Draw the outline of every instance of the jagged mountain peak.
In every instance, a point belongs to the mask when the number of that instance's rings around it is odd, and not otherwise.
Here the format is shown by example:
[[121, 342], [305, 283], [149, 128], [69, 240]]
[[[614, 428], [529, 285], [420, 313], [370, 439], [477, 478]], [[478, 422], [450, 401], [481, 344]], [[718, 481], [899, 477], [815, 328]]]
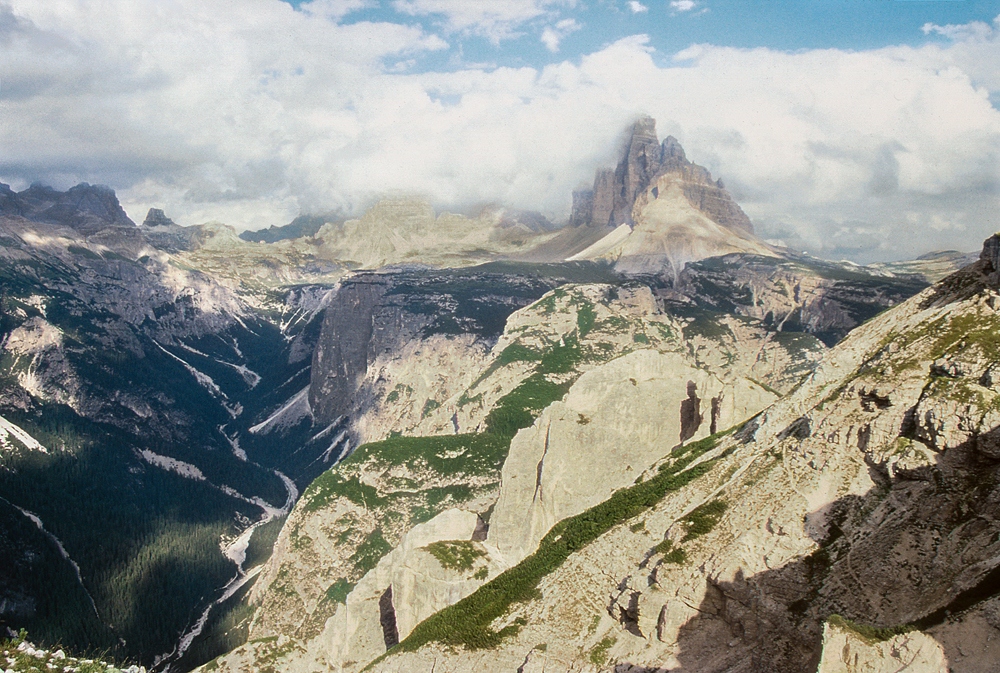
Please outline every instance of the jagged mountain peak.
[[772, 255], [771, 249], [756, 238], [751, 221], [725, 188], [721, 180], [714, 180], [707, 169], [689, 161], [679, 141], [671, 135], [659, 142], [654, 119], [645, 115], [634, 122], [621, 159], [614, 170], [603, 168], [596, 173], [593, 189], [576, 192], [567, 240], [573, 245], [569, 260], [602, 259], [615, 262], [616, 268], [626, 273], [679, 274], [688, 262], [735, 252]]
[[37, 182], [31, 184], [27, 189], [16, 193], [7, 188], [0, 195], [0, 215], [24, 217], [29, 220], [67, 226], [89, 235], [110, 227], [135, 227], [134, 223], [124, 211], [113, 189], [104, 185], [92, 185], [86, 182], [82, 182], [66, 191], [61, 192], [49, 186]]
[[154, 208], [150, 208], [147, 213], [146, 217], [142, 224], [147, 227], [168, 226], [175, 225], [174, 221], [165, 215], [164, 211], [162, 209]]
[[703, 167], [689, 161], [678, 139], [671, 135], [659, 142], [654, 118], [645, 116], [639, 118], [633, 125], [619, 162], [614, 170], [604, 168], [598, 169], [592, 189], [579, 190], [574, 193], [574, 204], [570, 224], [575, 226], [616, 227], [622, 224], [634, 224], [637, 220], [636, 199], [660, 177], [672, 173], [676, 174], [682, 183], [684, 195], [692, 205], [718, 224], [726, 228], [753, 233], [753, 224], [725, 188], [721, 180], [714, 181], [709, 171]]
[[674, 136], [670, 135], [665, 138], [662, 143], [662, 156], [664, 160], [676, 160], [684, 163], [688, 163], [684, 150], [680, 143]]

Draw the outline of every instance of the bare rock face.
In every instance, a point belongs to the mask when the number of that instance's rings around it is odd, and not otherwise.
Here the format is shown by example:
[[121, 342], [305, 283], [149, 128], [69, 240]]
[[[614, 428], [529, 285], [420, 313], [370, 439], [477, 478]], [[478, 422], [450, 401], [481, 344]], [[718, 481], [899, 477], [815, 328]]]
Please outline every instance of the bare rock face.
[[[668, 137], [660, 144], [657, 138], [654, 119], [643, 117], [636, 121], [621, 160], [615, 170], [601, 169], [596, 174], [593, 191], [575, 192], [571, 228], [561, 236], [568, 245], [576, 245], [568, 259], [603, 259], [614, 262], [618, 271], [633, 274], [668, 274], [676, 277], [688, 262], [735, 252], [750, 252], [761, 255], [772, 255], [773, 251], [754, 237], [752, 224], [724, 187], [721, 181], [713, 181], [707, 170], [688, 161], [676, 138]], [[580, 232], [594, 232], [596, 236], [581, 236]]]
[[487, 208], [473, 217], [446, 212], [436, 213], [429, 203], [418, 199], [399, 197], [379, 201], [359, 218], [325, 223], [314, 235], [323, 256], [354, 268], [373, 269], [393, 264], [420, 264], [443, 267], [461, 267], [519, 255], [553, 237], [547, 220], [536, 213], [514, 213], [501, 208]]
[[[636, 199], [662, 175], [673, 174], [681, 183], [685, 198], [697, 209], [718, 224], [728, 229], [753, 234], [753, 226], [749, 219], [727, 191], [721, 181], [713, 181], [709, 172], [702, 167], [688, 161], [680, 143], [670, 135], [660, 144], [657, 137], [654, 119], [644, 116], [635, 122], [622, 158], [615, 170], [604, 169], [598, 170], [592, 191], [577, 192], [574, 196], [574, 213], [570, 223], [578, 226], [582, 224], [598, 227], [615, 227], [623, 223], [632, 224], [636, 221]], [[585, 212], [590, 205], [590, 213]]]
[[168, 218], [162, 209], [150, 208], [145, 219], [142, 224], [143, 226], [147, 227], [168, 226], [175, 225], [172, 219]]
[[985, 241], [979, 260], [983, 272], [986, 276], [986, 281], [992, 288], [1000, 287], [1000, 235], [994, 235]]
[[[471, 593], [483, 584], [484, 577], [477, 578], [473, 575], [483, 567], [488, 576], [495, 576], [501, 569], [482, 544], [472, 540], [482, 522], [474, 512], [451, 509], [441, 513], [431, 520], [410, 530], [395, 549], [386, 556], [358, 584], [328, 622], [318, 640], [326, 646], [321, 661], [332, 669], [353, 668], [352, 662], [370, 661], [407, 636], [420, 621]], [[431, 551], [458, 549], [475, 557], [466, 567], [443, 563]]]
[[[406, 351], [409, 360], [430, 354], [434, 347], [425, 349], [420, 346], [432, 337], [464, 340], [460, 348], [456, 341], [454, 351], [483, 355], [502, 333], [506, 316], [535, 300], [560, 281], [553, 278], [526, 278], [498, 273], [466, 274], [458, 277], [443, 272], [360, 273], [343, 282], [326, 312], [319, 341], [313, 357], [309, 402], [318, 423], [328, 424], [344, 414], [356, 419], [367, 413], [379, 393], [408, 401], [417, 387], [428, 388], [411, 380], [415, 377], [430, 379], [428, 375], [409, 366], [410, 374], [403, 374], [398, 366], [401, 352]], [[427, 390], [429, 396], [420, 400], [421, 406], [429, 399], [437, 406], [451, 395], [450, 390], [464, 381], [459, 372], [441, 368], [440, 372], [454, 378], [451, 384], [444, 380], [439, 390]], [[468, 363], [457, 360], [453, 366], [464, 367], [469, 376]], [[418, 406], [417, 420], [426, 413]], [[378, 432], [366, 434], [367, 438], [379, 437]], [[381, 391], [387, 383], [391, 389]]]
[[875, 642], [846, 627], [840, 627], [826, 624], [823, 637], [823, 656], [815, 673], [852, 673], [858, 671], [869, 673], [895, 673], [903, 669], [915, 673], [948, 673], [950, 668], [943, 648], [929, 635], [919, 632], [898, 635], [886, 641]]
[[496, 546], [506, 563], [515, 564], [531, 553], [554, 524], [604, 500], [617, 489], [632, 484], [641, 473], [674, 446], [692, 439], [700, 439], [756, 413], [776, 399], [776, 395], [745, 379], [725, 380], [693, 365], [685, 355], [642, 350], [613, 361], [580, 377], [563, 401], [552, 404], [533, 426], [515, 436], [503, 472], [500, 498], [493, 513], [488, 542]]
[[[798, 388], [728, 434], [705, 443], [701, 472], [675, 483], [656, 503], [611, 527], [546, 573], [530, 602], [512, 604], [496, 625], [518, 625], [489, 655], [431, 643], [415, 651], [401, 651], [372, 666], [375, 671], [509, 670], [546, 661], [545, 669], [641, 672], [801, 671], [995, 671], [1000, 639], [1000, 466], [993, 438], [1000, 423], [993, 373], [999, 364], [1000, 301], [991, 264], [984, 259], [852, 331]], [[673, 404], [686, 401], [689, 419], [706, 413], [700, 384], [697, 406], [682, 387]], [[602, 514], [581, 514], [579, 526], [596, 525]], [[541, 473], [548, 471], [555, 446], [550, 440]], [[530, 460], [517, 476], [532, 479]], [[645, 482], [636, 480], [635, 493], [645, 492]], [[662, 459], [670, 466], [680, 448]], [[1000, 249], [999, 237], [983, 247]], [[598, 463], [598, 474], [615, 473]], [[560, 441], [567, 454], [574, 444]]]
[[108, 227], [135, 227], [122, 208], [113, 190], [106, 186], [82, 183], [64, 192], [36, 183], [16, 195], [8, 188], [4, 191], [0, 206], [0, 215], [20, 216], [30, 220], [67, 226], [89, 235]]
[[[372, 348], [371, 342], [374, 332], [374, 314], [379, 301], [388, 289], [388, 281], [378, 275], [359, 279], [338, 289], [337, 300], [326, 311], [323, 334], [313, 355], [312, 367], [313, 379], [310, 389], [310, 406], [320, 423], [328, 423], [350, 410], [350, 396], [356, 391], [360, 379], [366, 371]], [[412, 338], [422, 325], [418, 324], [403, 331], [401, 321], [395, 320], [388, 326], [395, 327], [399, 339]]]
[[809, 257], [794, 258], [745, 254], [732, 254], [689, 263], [670, 286], [659, 291], [660, 295], [672, 304], [696, 304], [760, 320], [782, 331], [812, 333], [829, 345], [839, 342], [850, 330], [884, 310], [910, 297], [927, 287], [927, 282], [915, 275], [887, 275], [866, 267], [849, 267]]

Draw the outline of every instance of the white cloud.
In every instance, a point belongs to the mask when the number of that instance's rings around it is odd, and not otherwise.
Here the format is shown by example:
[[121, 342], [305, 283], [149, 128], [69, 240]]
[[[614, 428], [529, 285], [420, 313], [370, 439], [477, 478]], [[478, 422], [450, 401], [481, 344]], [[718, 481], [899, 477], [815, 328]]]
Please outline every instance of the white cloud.
[[950, 24], [943, 26], [927, 22], [922, 27], [923, 34], [937, 34], [955, 40], [989, 40], [993, 35], [993, 30], [989, 24], [979, 21], [974, 21], [967, 24]]
[[565, 19], [558, 22], [553, 26], [546, 27], [541, 35], [540, 39], [549, 51], [554, 53], [559, 51], [559, 46], [561, 41], [565, 36], [582, 28], [580, 24], [573, 19]]
[[669, 4], [672, 9], [677, 12], [687, 12], [693, 10], [699, 4], [694, 0], [671, 0]]
[[538, 69], [523, 67], [413, 73], [407, 62], [446, 43], [417, 27], [368, 23], [340, 25], [314, 3], [301, 13], [276, 0], [206, 3], [193, 0], [107, 0], [103, 3], [0, 1], [0, 179], [21, 188], [37, 178], [63, 188], [83, 179], [116, 187], [130, 216], [140, 220], [148, 207], [160, 207], [184, 225], [218, 218], [240, 228], [286, 223], [301, 210], [361, 209], [379, 194], [391, 189], [426, 194], [441, 206], [499, 202], [565, 217], [573, 189], [592, 180], [595, 167], [613, 163], [622, 131], [639, 112], [656, 117], [660, 134], [678, 136], [690, 157], [726, 181], [764, 236], [832, 255], [865, 259], [923, 253], [932, 248], [975, 248], [995, 227], [1000, 205], [1000, 112], [989, 102], [1000, 90], [1000, 42], [996, 31], [973, 30], [922, 46], [850, 52], [829, 49], [791, 53], [697, 45], [665, 64], [643, 35], [622, 39], [593, 53]]
[[648, 7], [644, 5], [636, 0], [631, 0], [628, 4], [631, 11], [636, 14], [646, 12], [648, 11]]
[[438, 16], [443, 18], [446, 30], [483, 36], [495, 43], [520, 36], [519, 28], [525, 23], [551, 13], [556, 8], [574, 6], [576, 0], [395, 0], [391, 3], [397, 11], [414, 16]]

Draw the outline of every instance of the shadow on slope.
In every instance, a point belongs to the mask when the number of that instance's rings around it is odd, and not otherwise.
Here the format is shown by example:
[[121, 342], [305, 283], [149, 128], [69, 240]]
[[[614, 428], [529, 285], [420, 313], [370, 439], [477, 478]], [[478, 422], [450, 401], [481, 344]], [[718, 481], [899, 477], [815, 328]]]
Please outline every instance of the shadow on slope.
[[[671, 671], [799, 673], [816, 670], [822, 651], [823, 623], [833, 615], [842, 615], [844, 625], [872, 643], [915, 629], [926, 631], [1000, 594], [1000, 566], [996, 565], [1000, 542], [1000, 462], [984, 457], [971, 442], [938, 455], [938, 465], [904, 478], [889, 479], [874, 468], [870, 468], [877, 485], [863, 496], [846, 496], [805, 518], [826, 521], [825, 532], [814, 553], [784, 566], [745, 578], [740, 571], [730, 582], [707, 579], [706, 594], [694, 617], [681, 627], [677, 638], [680, 667]], [[955, 663], [965, 656], [956, 637], [939, 639], [948, 661]], [[620, 673], [649, 673], [668, 669], [637, 666], [622, 662], [614, 669]]]

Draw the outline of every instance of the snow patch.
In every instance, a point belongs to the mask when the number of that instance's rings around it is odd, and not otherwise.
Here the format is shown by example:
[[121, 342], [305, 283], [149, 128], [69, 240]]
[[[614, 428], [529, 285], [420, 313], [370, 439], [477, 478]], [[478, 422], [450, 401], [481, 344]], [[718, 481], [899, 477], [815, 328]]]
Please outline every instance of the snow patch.
[[100, 618], [96, 605], [92, 597], [83, 582], [80, 568], [76, 562], [71, 558], [61, 541], [53, 534], [45, 528], [43, 523], [39, 516], [34, 513], [20, 507], [12, 505], [17, 509], [26, 517], [33, 522], [42, 533], [55, 544], [61, 556], [70, 563], [74, 570], [78, 581], [88, 598], [95, 614]]
[[195, 465], [166, 456], [160, 455], [148, 450], [142, 450], [138, 452], [146, 462], [162, 469], [176, 473], [183, 477], [199, 481], [206, 481], [204, 474]]
[[216, 362], [230, 367], [236, 370], [242, 377], [250, 389], [255, 388], [259, 383], [261, 379], [261, 376], [244, 365], [238, 365], [215, 359]]
[[206, 389], [210, 394], [219, 399], [224, 409], [234, 418], [238, 417], [242, 412], [242, 405], [238, 403], [232, 406], [228, 405], [228, 397], [215, 382], [211, 377], [192, 366], [184, 360], [173, 354], [157, 342], [153, 341], [155, 345], [166, 354], [180, 363], [190, 373], [194, 376], [199, 385]]
[[329, 463], [334, 450], [339, 446], [343, 445], [342, 450], [337, 454], [337, 458], [334, 460], [334, 464], [340, 462], [347, 454], [350, 448], [350, 443], [347, 430], [343, 430], [335, 437], [327, 449], [316, 460], [322, 459], [323, 463]]
[[0, 449], [6, 449], [17, 448], [17, 445], [13, 444], [11, 440], [15, 440], [26, 449], [34, 451], [39, 451], [43, 453], [49, 453], [46, 448], [23, 429], [0, 416]]
[[220, 425], [218, 428], [221, 434], [225, 437], [231, 448], [233, 455], [243, 462], [248, 462], [248, 457], [245, 451], [240, 447], [238, 436], [230, 438], [226, 433], [224, 429], [226, 425]]
[[332, 430], [339, 426], [347, 417], [342, 415], [335, 420], [329, 425], [311, 438], [308, 443], [318, 440], [330, 434]]
[[207, 358], [209, 358], [209, 356], [203, 352], [185, 344], [183, 342], [177, 341], [177, 345], [181, 348], [187, 351], [200, 356]]
[[264, 421], [249, 428], [249, 432], [253, 434], [269, 433], [278, 430], [284, 430], [293, 427], [306, 418], [312, 419], [312, 413], [308, 398], [309, 386], [306, 386], [279, 409]]

